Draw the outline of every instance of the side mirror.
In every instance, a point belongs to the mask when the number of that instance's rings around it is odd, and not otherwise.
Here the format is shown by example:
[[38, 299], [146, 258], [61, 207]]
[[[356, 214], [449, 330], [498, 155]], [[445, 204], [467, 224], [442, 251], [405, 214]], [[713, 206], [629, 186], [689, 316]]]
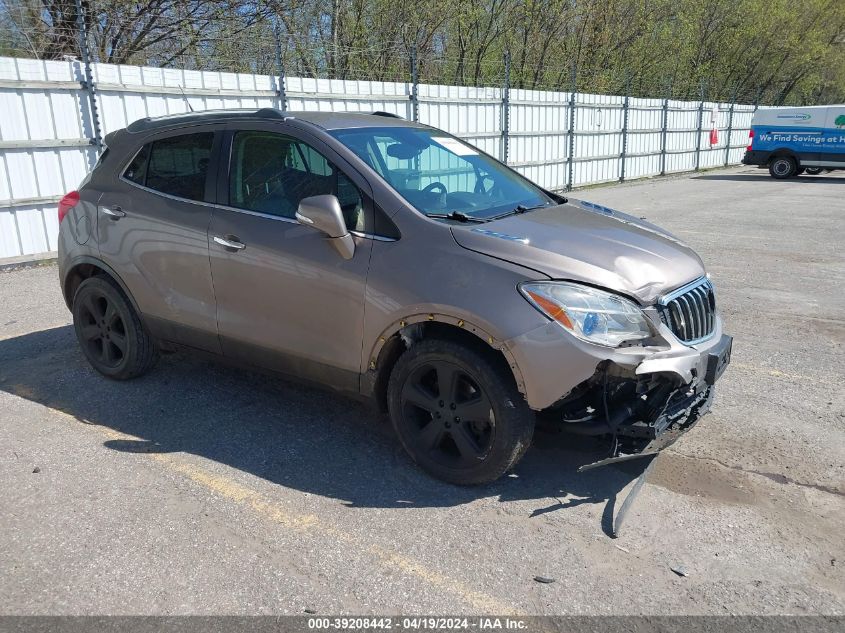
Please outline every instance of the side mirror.
[[351, 259], [354, 254], [355, 246], [354, 239], [347, 229], [338, 198], [333, 195], [320, 195], [301, 199], [295, 217], [300, 224], [316, 229], [325, 234], [338, 252], [346, 259]]

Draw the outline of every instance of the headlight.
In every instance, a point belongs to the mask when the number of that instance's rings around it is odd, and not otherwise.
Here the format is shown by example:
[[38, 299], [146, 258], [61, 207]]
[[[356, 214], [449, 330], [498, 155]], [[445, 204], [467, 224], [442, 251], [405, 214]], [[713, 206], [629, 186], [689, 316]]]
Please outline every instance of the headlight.
[[617, 295], [578, 284], [566, 282], [532, 282], [520, 284], [519, 290], [537, 309], [558, 323], [575, 336], [583, 340], [610, 347], [616, 347], [625, 341], [649, 338], [652, 334], [647, 322], [640, 308], [632, 302]]

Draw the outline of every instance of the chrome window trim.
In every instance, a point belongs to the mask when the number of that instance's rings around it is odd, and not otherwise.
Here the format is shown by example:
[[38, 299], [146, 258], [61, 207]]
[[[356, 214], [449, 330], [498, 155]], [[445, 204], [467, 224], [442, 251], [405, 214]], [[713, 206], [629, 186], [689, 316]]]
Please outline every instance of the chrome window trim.
[[[292, 224], [300, 224], [296, 219], [278, 215], [238, 208], [226, 205], [195, 200], [172, 195], [138, 184], [125, 178], [121, 175], [119, 179], [129, 185], [152, 194], [160, 196], [177, 201], [190, 203], [221, 210], [231, 211], [275, 221], [280, 221]], [[398, 240], [394, 238], [353, 230], [352, 229], [349, 233], [360, 238], [384, 242], [393, 242]]]
[[118, 179], [129, 185], [144, 191], [167, 198], [172, 200], [197, 204], [204, 206], [213, 207], [217, 205], [201, 200], [197, 200], [173, 195], [138, 184], [125, 178], [121, 175]]
[[363, 232], [355, 230], [351, 230], [350, 233], [355, 236], [367, 239], [371, 239], [375, 241], [386, 242], [393, 242], [398, 241], [397, 238], [393, 238], [370, 233]]
[[274, 214], [235, 207], [227, 205], [214, 203], [216, 204], [210, 204], [213, 208], [235, 212], [271, 220], [275, 220], [295, 224], [300, 224], [296, 219]]
[[[272, 220], [281, 221], [293, 224], [300, 224], [296, 219], [278, 215], [234, 207], [227, 205], [186, 198], [165, 193], [134, 182], [124, 177], [125, 172], [138, 155], [148, 143], [145, 143], [137, 149], [125, 163], [120, 171], [119, 180], [131, 186], [149, 193], [177, 201], [195, 204], [212, 208], [236, 212]], [[384, 242], [394, 242], [398, 239], [350, 229], [349, 233], [360, 238]], [[231, 164], [231, 154], [228, 162]], [[230, 144], [230, 153], [233, 144]], [[337, 166], [332, 165], [338, 170]]]

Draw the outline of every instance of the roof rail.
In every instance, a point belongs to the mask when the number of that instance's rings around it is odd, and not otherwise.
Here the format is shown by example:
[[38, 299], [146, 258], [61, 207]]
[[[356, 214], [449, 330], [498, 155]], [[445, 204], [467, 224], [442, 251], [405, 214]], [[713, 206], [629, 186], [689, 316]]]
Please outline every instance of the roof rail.
[[263, 118], [284, 119], [285, 117], [284, 113], [277, 109], [268, 107], [260, 109], [256, 111], [255, 116]]
[[404, 117], [394, 113], [383, 111], [375, 111], [371, 113], [371, 115], [391, 118], [404, 119]]

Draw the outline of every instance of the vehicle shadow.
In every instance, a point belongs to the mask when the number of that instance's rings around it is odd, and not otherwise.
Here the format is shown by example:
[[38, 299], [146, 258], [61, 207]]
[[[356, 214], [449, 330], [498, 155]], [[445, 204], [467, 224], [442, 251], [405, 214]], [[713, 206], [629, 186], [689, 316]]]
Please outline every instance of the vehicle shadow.
[[[778, 182], [766, 172], [762, 172], [758, 174], [706, 174], [691, 177], [695, 180], [736, 181], [743, 182], [757, 181]], [[781, 182], [806, 184], [811, 183], [815, 183], [836, 184], [845, 182], [845, 179], [839, 178], [834, 174], [827, 178], [825, 175], [800, 175]]]
[[71, 325], [0, 340], [0, 390], [69, 414], [82, 423], [102, 426], [140, 439], [104, 441], [106, 448], [133, 453], [191, 453], [250, 473], [275, 484], [339, 500], [351, 507], [451, 507], [484, 497], [497, 497], [502, 501], [529, 501], [527, 515], [538, 516], [585, 504], [605, 504], [601, 529], [610, 534], [617, 493], [643, 471], [639, 460], [577, 474], [577, 467], [605, 456], [605, 448], [592, 439], [537, 432], [534, 446], [512, 475], [484, 487], [458, 487], [434, 480], [418, 469], [405, 454], [385, 419], [366, 405], [341, 396], [287, 382], [275, 376], [249, 371], [185, 354], [166, 355], [150, 374], [128, 382], [111, 381], [97, 374], [80, 354]]

